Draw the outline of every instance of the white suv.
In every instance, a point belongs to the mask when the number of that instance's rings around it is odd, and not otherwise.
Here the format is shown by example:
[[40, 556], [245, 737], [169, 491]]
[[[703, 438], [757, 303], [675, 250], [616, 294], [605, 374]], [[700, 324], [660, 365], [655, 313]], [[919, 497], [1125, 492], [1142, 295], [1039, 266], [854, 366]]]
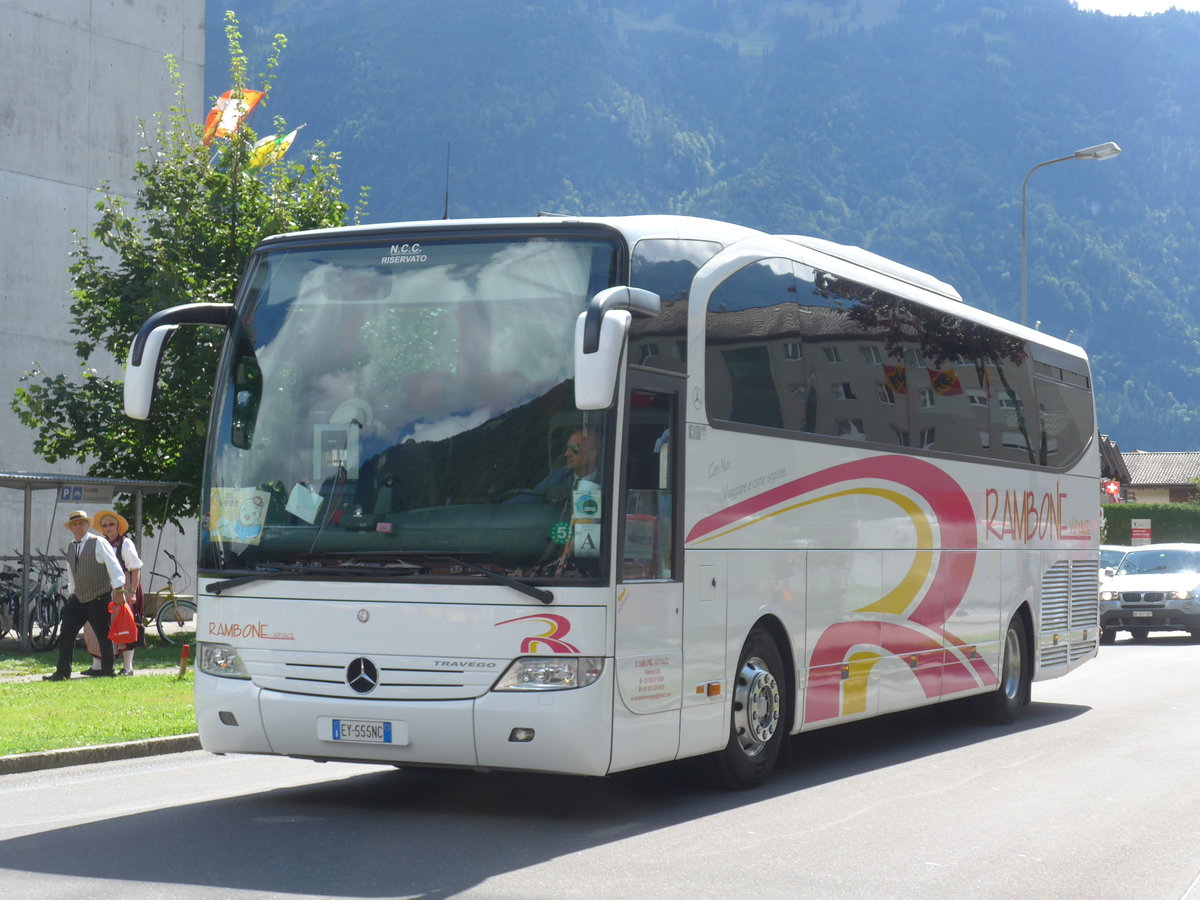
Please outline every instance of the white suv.
[[1100, 585], [1101, 643], [1112, 644], [1117, 630], [1127, 630], [1135, 640], [1142, 640], [1152, 631], [1187, 631], [1200, 638], [1200, 543], [1147, 544], [1129, 549], [1110, 579]]

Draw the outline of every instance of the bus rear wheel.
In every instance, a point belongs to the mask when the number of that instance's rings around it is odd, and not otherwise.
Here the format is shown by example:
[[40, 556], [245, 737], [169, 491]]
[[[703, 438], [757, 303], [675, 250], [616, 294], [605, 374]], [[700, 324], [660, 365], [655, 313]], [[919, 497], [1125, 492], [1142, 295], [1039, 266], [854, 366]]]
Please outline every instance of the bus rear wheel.
[[743, 647], [733, 681], [730, 731], [725, 749], [696, 760], [699, 773], [706, 782], [728, 790], [746, 789], [762, 783], [773, 771], [788, 731], [785, 713], [787, 707], [782, 658], [774, 641], [766, 631], [756, 628], [750, 633]]
[[1018, 614], [1013, 617], [1007, 628], [999, 672], [999, 689], [977, 697], [977, 711], [984, 721], [993, 724], [1010, 724], [1016, 720], [1023, 706], [1028, 704], [1032, 677], [1032, 662], [1024, 619]]

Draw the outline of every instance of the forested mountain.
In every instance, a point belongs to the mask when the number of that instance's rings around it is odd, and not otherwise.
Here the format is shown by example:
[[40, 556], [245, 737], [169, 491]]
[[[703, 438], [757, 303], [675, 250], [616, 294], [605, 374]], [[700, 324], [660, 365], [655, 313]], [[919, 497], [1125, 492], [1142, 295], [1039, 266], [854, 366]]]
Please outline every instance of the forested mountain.
[[442, 217], [447, 143], [451, 146], [449, 209], [452, 216], [523, 215], [541, 210], [585, 214], [676, 212], [721, 218], [769, 231], [807, 234], [862, 246], [954, 283], [969, 303], [1015, 319], [1019, 316], [1021, 184], [1032, 166], [1111, 139], [1125, 151], [1112, 162], [1071, 161], [1041, 169], [1030, 178], [1028, 207], [1029, 315], [1043, 330], [1082, 343], [1094, 359], [1100, 427], [1127, 449], [1179, 450], [1200, 448], [1200, 264], [1195, 227], [1200, 193], [1200, 14], [1173, 12], [1138, 18], [1080, 12], [1064, 0], [651, 0], [209, 0], [207, 94], [227, 88], [223, 10], [235, 9], [254, 59], [277, 31], [289, 39], [271, 102], [251, 123], [264, 134], [274, 114], [307, 125], [293, 155], [317, 138], [342, 153], [349, 200], [361, 184], [370, 186], [369, 221]]

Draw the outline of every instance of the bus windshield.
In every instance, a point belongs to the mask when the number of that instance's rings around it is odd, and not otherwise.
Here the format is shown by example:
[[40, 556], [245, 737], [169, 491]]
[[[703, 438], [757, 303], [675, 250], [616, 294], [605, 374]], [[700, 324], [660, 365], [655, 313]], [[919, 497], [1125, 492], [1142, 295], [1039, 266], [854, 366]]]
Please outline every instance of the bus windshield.
[[422, 235], [408, 232], [346, 242], [279, 241], [261, 250], [251, 264], [218, 378], [204, 489], [200, 566], [211, 571], [346, 574], [460, 574], [485, 570], [523, 578], [599, 578], [608, 570], [601, 526], [608, 488], [601, 479], [609, 412], [580, 412], [573, 404], [572, 365], [575, 322], [592, 294], [615, 282], [620, 243], [606, 235]]

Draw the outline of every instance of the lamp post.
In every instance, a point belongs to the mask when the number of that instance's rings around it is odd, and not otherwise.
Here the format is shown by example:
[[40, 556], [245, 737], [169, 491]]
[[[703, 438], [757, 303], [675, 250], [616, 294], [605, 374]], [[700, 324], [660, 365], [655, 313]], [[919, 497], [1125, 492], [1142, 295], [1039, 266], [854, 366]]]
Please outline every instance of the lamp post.
[[1114, 157], [1122, 151], [1114, 141], [1101, 144], [1078, 150], [1071, 154], [1040, 163], [1031, 168], [1025, 177], [1022, 187], [1021, 214], [1021, 293], [1020, 324], [1027, 324], [1027, 240], [1026, 236], [1027, 202], [1027, 187], [1029, 179], [1036, 170], [1051, 164], [1074, 159], [1106, 160]]

